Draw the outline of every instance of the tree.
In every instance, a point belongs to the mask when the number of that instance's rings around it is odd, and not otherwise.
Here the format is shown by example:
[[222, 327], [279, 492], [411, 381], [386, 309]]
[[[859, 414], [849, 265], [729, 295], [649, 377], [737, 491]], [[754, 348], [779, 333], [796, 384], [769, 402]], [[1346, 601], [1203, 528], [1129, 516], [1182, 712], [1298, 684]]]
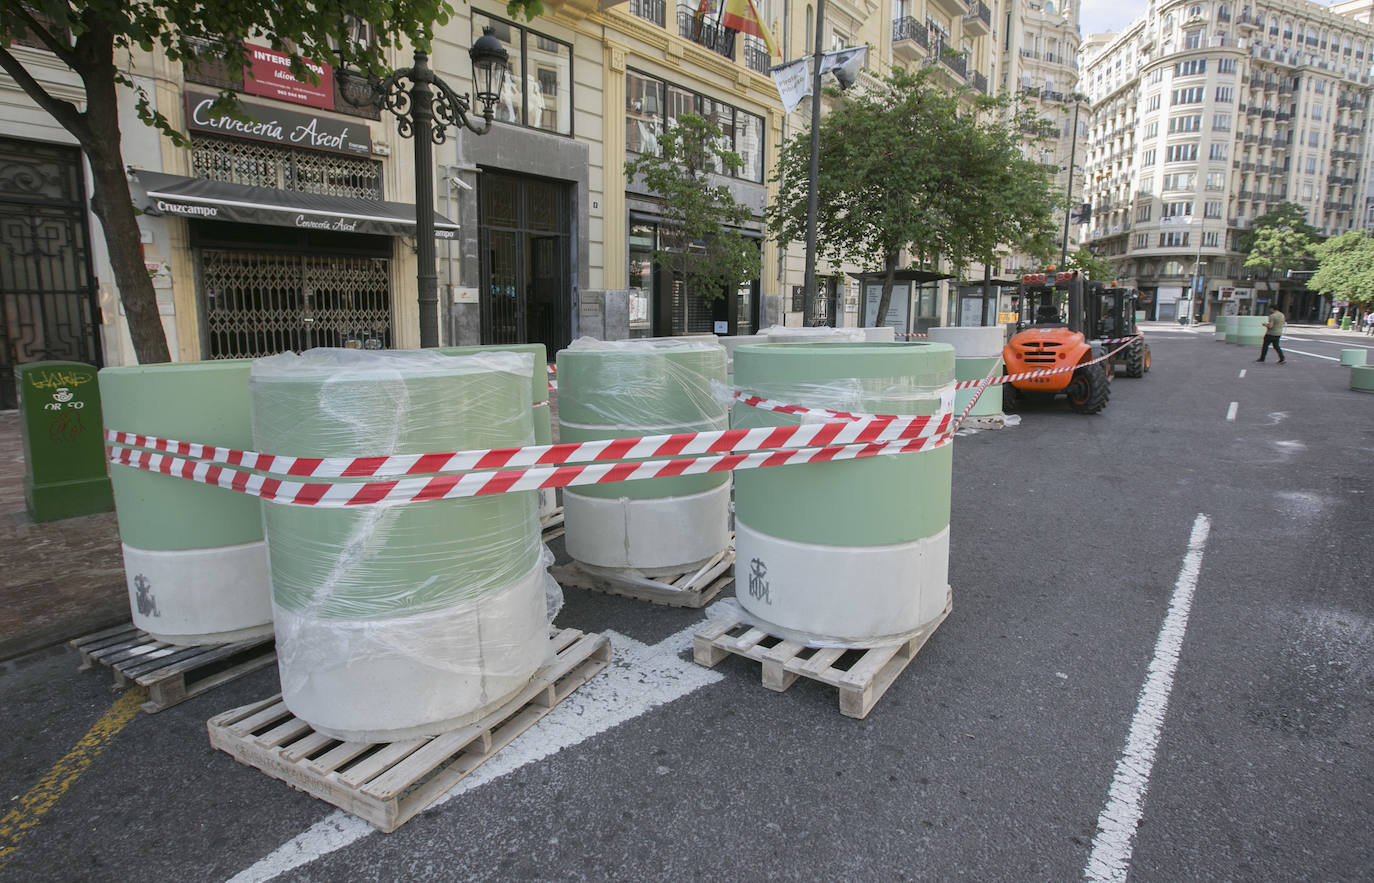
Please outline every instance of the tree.
[[646, 187], [661, 198], [663, 223], [659, 226], [659, 243], [653, 255], [654, 266], [671, 271], [684, 285], [688, 296], [697, 295], [709, 304], [760, 275], [759, 250], [738, 231], [753, 218], [749, 208], [737, 202], [726, 184], [713, 180], [713, 175], [732, 172], [743, 165], [740, 156], [722, 146], [722, 131], [718, 126], [693, 112], [682, 115], [659, 136], [657, 153], [646, 152], [625, 164], [627, 178], [641, 177]]
[[1113, 267], [1106, 259], [1098, 256], [1085, 248], [1079, 248], [1068, 255], [1068, 269], [1080, 270], [1086, 274], [1089, 279], [1102, 282], [1110, 281], [1114, 276]]
[[1352, 231], [1327, 240], [1316, 246], [1314, 253], [1319, 266], [1308, 283], [1308, 287], [1323, 294], [1354, 303], [1374, 305], [1374, 239], [1359, 231]]
[[[1026, 158], [1025, 147], [1046, 137], [1043, 121], [1025, 112], [1003, 113], [1010, 105], [966, 90], [949, 92], [932, 85], [933, 70], [924, 68], [914, 73], [896, 68], [878, 87], [860, 92], [828, 92], [836, 103], [820, 124], [817, 250], [834, 260], [885, 274], [877, 315], [885, 316], [902, 250], [910, 250], [917, 266], [931, 266], [943, 258], [959, 271], [973, 261], [994, 262], [998, 244], [1007, 244], [1038, 257], [1048, 258], [1055, 238], [1053, 215], [1057, 202], [1048, 167]], [[784, 144], [774, 178], [779, 192], [767, 214], [771, 234], [782, 244], [805, 239], [809, 174], [809, 132], [800, 132]]]
[[[135, 3], [118, 0], [0, 0], [0, 68], [78, 141], [92, 169], [92, 208], [101, 224], [137, 359], [141, 363], [166, 361], [170, 358], [152, 284], [141, 255], [140, 236], [122, 157], [117, 95], [119, 86], [134, 90], [139, 121], [157, 128], [179, 144], [186, 143], [131, 75], [137, 54], [158, 50], [171, 62], [189, 62], [208, 51], [225, 60], [230, 71], [241, 71], [247, 59], [246, 40], [262, 40], [291, 59], [291, 70], [299, 79], [319, 82], [303, 60], [333, 58], [338, 47], [350, 47], [348, 62], [367, 71], [381, 71], [384, 50], [403, 41], [427, 48], [431, 26], [446, 23], [452, 8], [446, 0], [409, 0], [405, 2], [375, 2], [371, 0], [332, 0], [328, 4], [297, 0], [163, 0]], [[17, 43], [42, 46], [80, 78], [85, 108], [55, 95], [9, 50]], [[350, 38], [356, 21], [367, 21], [376, 41], [361, 45]], [[540, 0], [517, 0], [509, 5], [532, 15], [543, 9]], [[233, 92], [224, 92], [214, 110], [232, 113], [237, 103]]]

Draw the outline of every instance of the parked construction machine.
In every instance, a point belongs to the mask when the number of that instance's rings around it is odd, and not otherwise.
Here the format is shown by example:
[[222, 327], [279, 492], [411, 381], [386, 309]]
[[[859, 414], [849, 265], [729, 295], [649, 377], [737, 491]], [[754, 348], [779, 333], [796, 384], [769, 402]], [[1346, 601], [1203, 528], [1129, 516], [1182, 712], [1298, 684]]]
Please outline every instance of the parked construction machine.
[[1121, 286], [1115, 282], [1108, 284], [1088, 282], [1085, 306], [1085, 331], [1091, 339], [1109, 340], [1136, 337], [1127, 348], [1121, 349], [1119, 344], [1105, 345], [1108, 351], [1117, 350], [1107, 364], [1112, 374], [1119, 370], [1128, 378], [1140, 378], [1150, 369], [1151, 357], [1149, 345], [1139, 333], [1135, 317], [1139, 294], [1138, 290]]
[[1086, 280], [1079, 271], [1055, 272], [1052, 266], [1046, 272], [1024, 274], [1018, 292], [1019, 313], [1015, 330], [1002, 351], [1006, 373], [1012, 375], [1049, 369], [1071, 369], [1041, 376], [1013, 380], [1004, 384], [1004, 409], [1013, 409], [1019, 397], [1064, 395], [1073, 411], [1086, 414], [1097, 413], [1105, 407], [1110, 395], [1110, 375], [1102, 363], [1090, 364], [1101, 352], [1085, 334], [1087, 315], [1085, 296]]

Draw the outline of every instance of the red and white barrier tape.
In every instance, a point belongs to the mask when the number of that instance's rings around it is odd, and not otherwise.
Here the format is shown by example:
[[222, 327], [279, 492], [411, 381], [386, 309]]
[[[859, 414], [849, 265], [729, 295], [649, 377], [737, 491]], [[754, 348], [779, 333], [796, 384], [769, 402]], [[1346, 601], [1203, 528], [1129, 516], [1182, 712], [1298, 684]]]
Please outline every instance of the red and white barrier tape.
[[151, 457], [167, 456], [297, 478], [373, 478], [641, 460], [668, 457], [693, 457], [716, 454], [797, 449], [824, 446], [879, 443], [932, 437], [951, 430], [951, 415], [944, 411], [935, 415], [911, 417], [865, 417], [846, 421], [614, 439], [490, 450], [370, 457], [307, 458], [275, 455], [110, 431], [106, 433], [107, 444], [120, 450], [118, 463], [145, 468]]

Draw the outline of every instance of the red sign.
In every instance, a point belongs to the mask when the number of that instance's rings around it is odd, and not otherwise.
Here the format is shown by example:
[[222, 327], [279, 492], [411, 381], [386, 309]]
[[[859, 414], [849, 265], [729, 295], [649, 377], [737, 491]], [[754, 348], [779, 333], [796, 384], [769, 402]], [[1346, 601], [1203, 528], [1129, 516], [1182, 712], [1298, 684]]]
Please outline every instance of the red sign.
[[283, 100], [329, 110], [334, 109], [334, 90], [332, 67], [305, 60], [306, 65], [319, 77], [319, 84], [314, 84], [299, 80], [291, 73], [289, 55], [273, 49], [249, 44], [244, 47], [249, 53], [250, 63], [245, 72], [245, 91], [250, 94]]

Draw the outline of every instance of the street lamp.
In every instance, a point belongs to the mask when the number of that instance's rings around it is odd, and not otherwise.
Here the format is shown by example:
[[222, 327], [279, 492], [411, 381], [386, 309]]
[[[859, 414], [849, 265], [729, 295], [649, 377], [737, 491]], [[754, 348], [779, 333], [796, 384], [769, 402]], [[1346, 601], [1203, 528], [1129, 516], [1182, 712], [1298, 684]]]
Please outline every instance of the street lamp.
[[434, 178], [433, 145], [446, 143], [448, 126], [465, 127], [479, 136], [488, 133], [492, 126], [495, 106], [508, 66], [508, 52], [495, 36], [493, 27], [487, 27], [470, 49], [475, 97], [482, 109], [482, 122], [475, 125], [470, 115], [472, 104], [470, 96], [458, 94], [429, 68], [427, 52], [415, 50], [413, 65], [382, 77], [341, 68], [338, 72], [343, 98], [355, 106], [371, 106], [389, 111], [397, 118], [399, 135], [411, 138], [414, 144], [417, 281], [421, 348], [438, 347], [438, 283], [434, 229]]

